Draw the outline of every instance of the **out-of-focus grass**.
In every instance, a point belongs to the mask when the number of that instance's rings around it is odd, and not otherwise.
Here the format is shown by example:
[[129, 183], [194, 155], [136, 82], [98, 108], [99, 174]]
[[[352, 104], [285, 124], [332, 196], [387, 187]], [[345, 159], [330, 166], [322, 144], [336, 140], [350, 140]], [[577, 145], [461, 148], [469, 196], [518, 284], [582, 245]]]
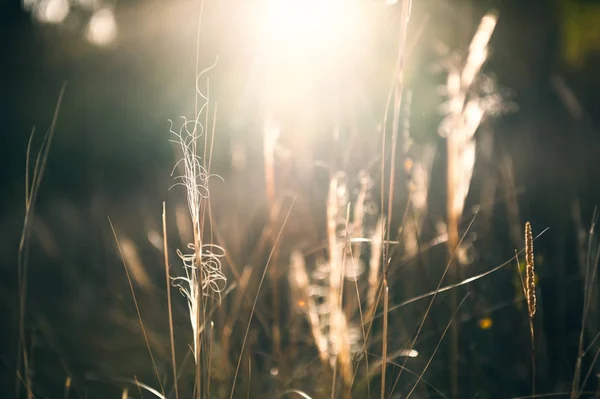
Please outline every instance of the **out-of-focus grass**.
[[[448, 51], [440, 64], [447, 77], [448, 117], [439, 120], [446, 136], [462, 132], [467, 139], [449, 146], [447, 155], [434, 152], [441, 140], [425, 140], [410, 124], [414, 103], [407, 100], [420, 95], [394, 83], [387, 134], [382, 140], [380, 121], [359, 121], [360, 101], [350, 101], [341, 118], [322, 120], [318, 108], [272, 115], [279, 134], [273, 138], [264, 132], [265, 147], [232, 141], [229, 172], [224, 181], [207, 182], [207, 174], [221, 172], [209, 167], [211, 149], [220, 139], [218, 125], [212, 136], [212, 105], [202, 117], [204, 132], [192, 152], [190, 137], [181, 137], [187, 169], [183, 172], [185, 189], [165, 190], [172, 184], [166, 172], [152, 188], [128, 191], [124, 197], [111, 196], [100, 187], [86, 200], [48, 196], [38, 204], [37, 216], [31, 226], [33, 241], [24, 335], [17, 339], [29, 349], [30, 386], [36, 397], [115, 397], [125, 392], [132, 397], [153, 395], [141, 383], [173, 399], [177, 385], [179, 397], [384, 397], [401, 394], [416, 397], [465, 397], [475, 393], [492, 398], [498, 389], [517, 395], [531, 393], [532, 370], [527, 311], [511, 270], [512, 250], [500, 240], [521, 248], [522, 222], [517, 207], [514, 174], [509, 165], [498, 180], [492, 172], [488, 179], [507, 193], [503, 199], [485, 185], [480, 198], [470, 187], [476, 154], [481, 152], [473, 136], [481, 121], [500, 107], [498, 94], [477, 66], [472, 76], [466, 73], [470, 52]], [[223, 248], [218, 264], [229, 282], [215, 292], [205, 289], [194, 268], [205, 254], [199, 248]], [[587, 249], [583, 251], [585, 299], [583, 319], [593, 312], [597, 262], [593, 229], [589, 230]], [[589, 388], [595, 361], [594, 342], [579, 346], [572, 395]], [[186, 276], [186, 298], [165, 280], [163, 234], [160, 205], [167, 196], [168, 273], [172, 277]], [[543, 329], [536, 327], [538, 374], [547, 376], [543, 363], [548, 358]], [[493, 349], [499, 339], [514, 339], [515, 354], [509, 355]], [[194, 243], [186, 269], [175, 255]], [[444, 334], [452, 322], [461, 328], [449, 346]], [[107, 221], [108, 214], [113, 222], [124, 265]], [[172, 287], [172, 326], [165, 290]], [[538, 380], [536, 392], [551, 391], [552, 385]], [[441, 182], [447, 180], [457, 197], [447, 196]], [[490, 277], [469, 279], [504, 264]], [[491, 227], [503, 222], [508, 234], [495, 233]], [[440, 162], [453, 158], [455, 167], [446, 169]], [[450, 269], [458, 276], [447, 282], [443, 277]], [[172, 357], [176, 359], [177, 381], [172, 375]], [[19, 303], [6, 294], [10, 310]], [[314, 142], [300, 144], [303, 136], [311, 136]], [[174, 356], [171, 351], [170, 328], [174, 334]], [[5, 357], [10, 368], [17, 353]], [[542, 300], [536, 318], [544, 317]], [[389, 77], [401, 75], [388, 67]], [[387, 290], [384, 310], [383, 279]], [[487, 225], [489, 237], [481, 236]], [[130, 273], [132, 288], [123, 267]]]

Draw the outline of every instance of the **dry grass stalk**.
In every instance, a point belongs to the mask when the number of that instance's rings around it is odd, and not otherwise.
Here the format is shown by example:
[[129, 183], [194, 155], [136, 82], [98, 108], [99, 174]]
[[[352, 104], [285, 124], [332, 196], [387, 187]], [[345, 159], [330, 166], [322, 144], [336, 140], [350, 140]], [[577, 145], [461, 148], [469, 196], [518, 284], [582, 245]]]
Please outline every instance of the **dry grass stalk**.
[[[404, 86], [404, 68], [406, 52], [406, 40], [412, 5], [412, 1], [406, 0], [402, 3], [400, 18], [400, 27], [397, 58], [386, 106], [383, 125], [382, 134], [381, 167], [381, 195], [380, 204], [382, 213], [384, 209], [386, 166], [386, 129], [388, 116], [393, 99], [393, 108], [392, 131], [387, 199], [387, 226], [381, 230], [381, 240], [389, 239], [392, 219], [395, 173], [395, 162], [399, 124], [399, 118]], [[389, 295], [388, 283], [389, 249], [389, 241], [386, 241], [382, 251], [383, 280], [382, 284], [384, 305], [382, 358], [381, 375], [381, 387], [380, 398], [384, 399], [386, 395], [387, 344]]]
[[[263, 146], [264, 168], [267, 199], [267, 203], [269, 208], [269, 228], [275, 224], [275, 196], [276, 189], [275, 182], [275, 151], [280, 132], [280, 128], [271, 115], [267, 115], [265, 119], [265, 123], [263, 135]], [[271, 283], [273, 311], [272, 335], [273, 339], [273, 351], [277, 363], [281, 357], [281, 340], [279, 296], [278, 272], [277, 261], [278, 255], [277, 248], [274, 248], [272, 263], [273, 263], [269, 274], [269, 278]], [[275, 237], [271, 236], [271, 243], [275, 246]]]
[[[364, 267], [360, 260], [362, 253], [364, 243], [360, 242], [364, 237], [364, 233], [365, 215], [369, 206], [370, 194], [373, 184], [371, 179], [366, 172], [362, 171], [359, 173], [360, 187], [356, 200], [353, 205], [353, 220], [349, 227], [348, 237], [350, 240], [350, 248], [346, 248], [350, 251], [349, 257], [345, 263], [349, 266], [346, 269], [346, 278], [356, 281], [364, 271]], [[354, 302], [350, 304], [355, 304], [358, 302]]]
[[291, 268], [289, 276], [290, 287], [291, 287], [295, 305], [306, 313], [317, 348], [319, 352], [319, 356], [323, 364], [327, 366], [329, 361], [328, 356], [328, 344], [327, 339], [322, 332], [319, 317], [314, 299], [310, 294], [309, 277], [306, 268], [305, 260], [301, 253], [297, 251], [293, 251], [291, 255]]
[[525, 223], [525, 260], [526, 264], [525, 277], [525, 281], [522, 280], [524, 293], [527, 300], [531, 343], [532, 349], [531, 357], [532, 359], [532, 395], [535, 396], [536, 363], [535, 360], [535, 336], [533, 318], [536, 312], [535, 273], [533, 247], [533, 240], [530, 221]]
[[335, 375], [337, 371], [337, 365], [339, 361], [343, 381], [347, 384], [351, 383], [352, 375], [350, 352], [350, 346], [348, 338], [348, 331], [346, 317], [342, 310], [344, 270], [344, 242], [338, 239], [340, 225], [345, 225], [345, 218], [340, 219], [340, 209], [344, 209], [348, 202], [348, 191], [342, 175], [340, 174], [331, 177], [327, 201], [327, 229], [329, 256], [329, 292], [328, 296], [329, 316], [329, 337], [331, 348], [331, 360]]
[[[591, 366], [582, 381], [582, 361], [587, 352], [593, 348], [597, 351], [591, 364], [595, 364], [600, 354], [598, 347], [597, 340], [599, 336], [595, 327], [598, 317], [594, 317], [597, 312], [596, 299], [596, 293], [594, 289], [597, 285], [598, 280], [597, 276], [598, 264], [600, 264], [600, 251], [597, 246], [595, 232], [599, 217], [598, 208], [594, 208], [591, 224], [588, 232], [586, 233], [581, 222], [579, 205], [576, 201], [573, 208], [574, 218], [579, 229], [580, 253], [581, 272], [583, 276], [584, 288], [584, 300], [582, 312], [582, 324], [579, 336], [578, 352], [572, 384], [571, 395], [572, 399], [579, 398], [582, 393], [581, 389], [586, 386], [587, 382], [596, 368]], [[584, 350], [585, 334], [588, 333], [591, 342], [588, 347]], [[597, 391], [600, 394], [600, 385]], [[587, 235], [587, 245], [585, 243]], [[592, 255], [595, 251], [596, 255]]]
[[423, 221], [426, 214], [427, 208], [428, 191], [430, 180], [431, 169], [435, 154], [435, 148], [432, 146], [427, 146], [421, 149], [419, 158], [414, 161], [407, 159], [405, 167], [410, 173], [410, 178], [408, 182], [408, 189], [410, 193], [410, 205], [412, 209], [413, 216], [411, 222], [406, 224], [401, 227], [401, 240], [404, 245], [404, 257], [408, 259], [415, 257], [420, 249], [421, 246], [419, 242]]
[[129, 269], [120, 242], [113, 224], [109, 217], [108, 221], [114, 237], [121, 259], [124, 268], [128, 283], [130, 289], [141, 329], [149, 354], [157, 381], [160, 387], [160, 392], [164, 397], [164, 390], [157, 366], [150, 343], [149, 336], [145, 327], [135, 292]]
[[381, 268], [382, 247], [381, 232], [385, 223], [383, 217], [380, 217], [373, 232], [371, 240], [371, 255], [369, 265], [367, 301], [367, 310], [365, 318], [367, 320], [371, 320], [375, 314], [376, 306], [376, 301], [379, 288], [379, 275]]
[[166, 221], [166, 205], [163, 201], [162, 223], [163, 227], [163, 246], [165, 270], [168, 309], [171, 356], [173, 376], [173, 381], [176, 399], [179, 399], [179, 395], [177, 377], [177, 369], [174, 338], [171, 295], [170, 286], [169, 267], [168, 243]]
[[67, 83], [63, 83], [60, 91], [50, 127], [44, 137], [36, 157], [33, 172], [30, 179], [31, 152], [35, 128], [32, 129], [27, 148], [26, 159], [25, 190], [25, 216], [18, 249], [17, 271], [18, 277], [19, 303], [19, 317], [17, 355], [15, 390], [16, 396], [20, 396], [21, 383], [23, 383], [27, 392], [27, 398], [30, 399], [34, 397], [31, 387], [31, 374], [25, 334], [25, 319], [27, 304], [28, 271], [29, 261], [29, 248], [31, 239], [32, 225], [38, 193], [45, 170], [50, 148], [54, 137], [56, 125]]
[[[360, 317], [360, 325], [364, 325], [364, 317], [363, 310], [361, 306], [361, 291], [358, 284], [358, 280], [365, 272], [365, 263], [362, 258], [365, 242], [365, 230], [367, 229], [365, 217], [373, 214], [373, 202], [371, 192], [373, 185], [372, 179], [364, 170], [359, 173], [359, 191], [355, 202], [348, 205], [347, 214], [347, 225], [345, 235], [344, 262], [345, 268], [345, 279], [349, 282], [345, 304], [345, 312], [347, 320], [351, 321], [356, 317]], [[349, 220], [350, 210], [352, 206], [352, 221]]]
[[238, 318], [245, 297], [252, 272], [252, 267], [244, 267], [242, 274], [238, 280], [238, 293], [234, 298], [230, 308], [230, 312], [224, 324], [224, 326], [221, 332], [222, 336], [222, 344], [226, 353], [228, 353], [231, 334], [233, 333], [233, 327]]
[[[446, 87], [449, 100], [447, 105], [449, 113], [440, 126], [440, 133], [447, 138], [447, 187], [448, 247], [451, 260], [459, 245], [459, 232], [458, 227], [469, 188], [475, 162], [475, 146], [474, 135], [482, 120], [486, 111], [484, 106], [479, 98], [469, 98], [468, 94], [487, 57], [488, 52], [487, 46], [495, 27], [497, 19], [495, 15], [489, 14], [484, 16], [471, 42], [467, 58], [462, 69], [456, 68], [449, 70]], [[458, 325], [453, 322], [451, 335], [452, 345], [452, 363], [451, 367], [452, 397], [458, 398]], [[460, 278], [460, 274], [455, 265], [451, 269], [451, 284], [456, 283]], [[451, 300], [453, 309], [457, 308], [458, 302], [457, 293], [453, 293]]]
[[293, 199], [277, 235], [272, 249], [267, 261], [259, 282], [256, 295], [255, 294], [250, 313], [250, 319], [247, 324], [242, 343], [241, 352], [237, 364], [231, 387], [232, 387], [230, 397], [232, 399], [234, 395], [236, 385], [237, 375], [238, 375], [245, 347], [248, 340], [249, 333], [252, 320], [255, 313], [260, 291], [264, 282], [266, 275], [269, 270], [269, 266], [274, 255], [275, 249], [279, 243], [285, 226], [287, 223], [295, 202]]
[[148, 292], [152, 289], [152, 284], [149, 276], [145, 269], [136, 247], [132, 240], [126, 237], [122, 236], [120, 238], [120, 246], [127, 264], [134, 280], [139, 285]]
[[[446, 89], [449, 99], [447, 106], [449, 113], [440, 126], [440, 133], [447, 138], [448, 154], [448, 207], [449, 219], [460, 219], [469, 187], [475, 161], [475, 148], [474, 135], [486, 112], [484, 104], [477, 98], [468, 99], [468, 94], [475, 79], [487, 57], [487, 46], [496, 25], [496, 17], [492, 14], [488, 14], [482, 20], [469, 48], [469, 53], [464, 66], [462, 70], [450, 70], [447, 78]], [[458, 232], [449, 225], [450, 244], [455, 244], [458, 238]]]
[[[177, 254], [183, 262], [185, 276], [174, 277], [173, 280], [187, 300], [190, 320], [194, 338], [193, 352], [196, 368], [195, 385], [196, 397], [202, 397], [202, 380], [210, 379], [207, 356], [201, 357], [203, 333], [207, 323], [207, 300], [214, 292], [221, 299], [220, 295], [226, 285], [226, 279], [221, 269], [221, 259], [225, 254], [224, 249], [211, 242], [210, 238], [204, 237], [205, 213], [209, 208], [208, 203], [209, 192], [208, 181], [212, 176], [207, 168], [210, 168], [210, 160], [206, 159], [208, 147], [207, 136], [208, 132], [209, 96], [209, 79], [206, 79], [206, 94], [201, 91], [198, 83], [217, 63], [196, 74], [196, 101], [199, 97], [203, 102], [201, 106], [196, 105], [194, 118], [190, 120], [182, 116], [183, 122], [177, 132], [171, 127], [170, 132], [178, 139], [173, 141], [179, 145], [182, 153], [182, 158], [175, 167], [181, 166], [182, 174], [175, 179], [180, 180], [174, 185], [183, 185], [186, 189], [188, 210], [192, 225], [193, 242], [187, 245], [189, 252], [185, 253], [177, 249]], [[199, 140], [204, 134], [204, 159], [199, 156]], [[201, 121], [201, 115], [205, 113], [205, 121]], [[208, 383], [203, 388], [207, 391]]]
[[527, 300], [529, 317], [532, 319], [536, 312], [535, 274], [534, 259], [532, 234], [530, 221], [525, 223], [525, 242], [526, 264], [526, 277], [525, 281], [526, 297]]
[[[329, 187], [326, 212], [327, 220], [328, 259], [319, 261], [309, 277], [304, 259], [300, 252], [294, 251], [291, 256], [291, 268], [289, 276], [293, 308], [306, 314], [321, 360], [327, 367], [332, 369], [334, 378], [332, 392], [335, 397], [335, 386], [338, 372], [344, 385], [345, 394], [349, 393], [353, 378], [352, 355], [361, 350], [360, 340], [366, 335], [349, 321], [358, 315], [362, 318], [359, 326], [364, 326], [360, 295], [357, 280], [363, 272], [360, 260], [363, 245], [369, 241], [372, 247], [369, 276], [371, 312], [374, 315], [379, 275], [381, 251], [381, 241], [380, 232], [384, 222], [380, 217], [373, 239], [367, 239], [362, 236], [365, 229], [365, 216], [372, 213], [370, 199], [371, 180], [364, 173], [360, 174], [360, 187], [354, 207], [349, 204], [349, 192], [343, 172], [339, 172], [332, 176]], [[357, 290], [345, 292], [345, 280], [351, 280]], [[317, 300], [323, 301], [323, 305], [317, 304]], [[350, 222], [351, 210], [354, 219]]]

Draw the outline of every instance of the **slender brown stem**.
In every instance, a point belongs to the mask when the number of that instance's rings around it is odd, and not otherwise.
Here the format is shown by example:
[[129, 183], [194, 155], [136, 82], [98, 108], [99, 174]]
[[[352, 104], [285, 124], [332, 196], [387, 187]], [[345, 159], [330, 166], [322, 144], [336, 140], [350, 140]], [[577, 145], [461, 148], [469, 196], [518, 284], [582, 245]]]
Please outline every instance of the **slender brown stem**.
[[24, 368], [24, 381], [27, 392], [28, 399], [33, 397], [30, 378], [28, 357], [25, 339], [25, 322], [27, 291], [27, 282], [30, 238], [31, 232], [31, 224], [33, 219], [35, 206], [40, 186], [44, 173], [48, 157], [51, 144], [55, 133], [57, 121], [63, 98], [66, 88], [66, 83], [63, 83], [58, 98], [50, 127], [43, 139], [42, 143], [37, 155], [32, 178], [30, 184], [29, 179], [29, 170], [30, 158], [33, 136], [35, 129], [33, 129], [28, 143], [26, 159], [26, 185], [25, 214], [23, 226], [18, 252], [18, 262], [17, 266], [19, 294], [19, 336], [17, 352], [17, 375], [15, 391], [18, 398], [21, 385], [20, 369], [22, 361]]
[[[460, 281], [460, 277], [456, 262], [454, 260], [453, 255], [458, 248], [459, 243], [458, 218], [453, 202], [455, 195], [455, 188], [458, 183], [455, 181], [456, 171], [456, 150], [454, 141], [452, 137], [448, 137], [447, 144], [447, 206], [448, 222], [447, 226], [448, 234], [448, 250], [450, 267], [450, 271], [449, 275], [451, 284], [455, 284]], [[458, 379], [458, 367], [459, 353], [458, 349], [459, 341], [459, 330], [458, 323], [452, 321], [450, 333], [451, 341], [451, 362], [450, 366], [451, 386], [451, 398], [457, 399], [459, 390]], [[451, 308], [456, 310], [458, 303], [458, 292], [454, 289], [451, 293]]]
[[386, 374], [387, 358], [387, 347], [388, 321], [389, 299], [389, 288], [387, 282], [387, 278], [384, 278], [383, 287], [383, 296], [384, 294], [383, 303], [383, 332], [382, 355], [382, 367], [381, 390], [381, 399], [385, 399]]
[[118, 238], [116, 231], [112, 222], [110, 218], [108, 218], [109, 223], [124, 267], [126, 276], [128, 281], [135, 307], [138, 318], [146, 345], [150, 356], [157, 380], [161, 390], [164, 397], [164, 391], [162, 383], [155, 360], [153, 354], [150, 344], [147, 332], [144, 325], [140, 310], [131, 278], [120, 244]]
[[[271, 262], [274, 252], [274, 247], [267, 260], [267, 262], [259, 283], [257, 292], [253, 302], [249, 320], [244, 334], [244, 338], [242, 342], [242, 346], [232, 384], [232, 388], [231, 392], [230, 399], [232, 399], [235, 391], [235, 385], [241, 362], [243, 353], [247, 340], [252, 319], [255, 312], [258, 300], [259, 294], [263, 284]], [[276, 238], [275, 242], [276, 246], [278, 244], [283, 233], [283, 229], [287, 223], [295, 202], [295, 198], [294, 197], [292, 204], [291, 204]]]
[[202, 243], [200, 235], [201, 235], [200, 228], [198, 221], [194, 221], [194, 238], [196, 257], [195, 265], [196, 267], [195, 273], [196, 273], [198, 286], [195, 291], [196, 293], [196, 328], [195, 345], [196, 349], [195, 358], [196, 364], [195, 385], [196, 395], [198, 399], [202, 396], [201, 392], [202, 382], [201, 374], [202, 366], [201, 356], [202, 350], [202, 339], [201, 339], [204, 323], [203, 312], [204, 306], [203, 289], [203, 278], [201, 269], [202, 265], [201, 248]]
[[536, 391], [536, 369], [535, 346], [535, 337], [533, 321], [533, 317], [529, 317], [529, 321], [531, 340], [531, 347], [532, 353], [531, 351], [532, 367], [532, 395], [534, 395], [535, 397]]
[[171, 297], [170, 286], [169, 266], [168, 245], [167, 239], [166, 216], [166, 206], [164, 201], [163, 204], [162, 220], [163, 228], [163, 232], [164, 256], [165, 268], [166, 284], [168, 307], [169, 326], [172, 364], [173, 378], [176, 399], [179, 399], [178, 390], [176, 364], [176, 359], [174, 338]]

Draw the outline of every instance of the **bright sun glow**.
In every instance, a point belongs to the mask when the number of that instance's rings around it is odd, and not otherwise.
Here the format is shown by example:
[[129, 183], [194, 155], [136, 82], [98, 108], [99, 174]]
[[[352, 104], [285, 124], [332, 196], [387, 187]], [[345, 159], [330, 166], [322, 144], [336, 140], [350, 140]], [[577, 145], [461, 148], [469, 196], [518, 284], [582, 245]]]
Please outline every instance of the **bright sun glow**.
[[357, 1], [351, 0], [266, 0], [261, 27], [265, 49], [277, 56], [294, 55], [305, 55], [319, 51], [335, 51], [346, 46], [351, 35], [356, 21]]
[[337, 79], [342, 80], [360, 52], [361, 22], [358, 0], [263, 0], [256, 21], [257, 42], [255, 43], [260, 60], [260, 68], [262, 76], [261, 91], [269, 107], [292, 110], [302, 106], [301, 104], [314, 103], [317, 97], [328, 93], [317, 93], [317, 87], [323, 87], [324, 82], [332, 82]]

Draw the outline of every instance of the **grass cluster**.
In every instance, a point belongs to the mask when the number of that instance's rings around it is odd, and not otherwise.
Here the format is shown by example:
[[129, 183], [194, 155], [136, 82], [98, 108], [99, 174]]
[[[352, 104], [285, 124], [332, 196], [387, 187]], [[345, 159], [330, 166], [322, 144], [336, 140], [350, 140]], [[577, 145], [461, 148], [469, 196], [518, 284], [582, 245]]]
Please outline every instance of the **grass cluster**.
[[[498, 17], [494, 13], [484, 14], [465, 52], [447, 55], [441, 65], [446, 79], [442, 89], [445, 102], [438, 132], [443, 144], [445, 194], [440, 215], [432, 214], [433, 161], [439, 158], [432, 144], [413, 139], [410, 123], [412, 93], [405, 88], [405, 66], [410, 53], [409, 23], [412, 3], [404, 0], [400, 5], [397, 51], [380, 129], [371, 135], [379, 145], [369, 164], [356, 166], [340, 160], [353, 149], [339, 132], [350, 122], [340, 120], [331, 138], [334, 161], [316, 166], [313, 177], [321, 191], [316, 193], [294, 187], [295, 149], [284, 147], [282, 137], [290, 127], [268, 108], [263, 121], [261, 165], [248, 169], [242, 154], [232, 160], [235, 177], [228, 187], [212, 169], [213, 149], [220, 136], [216, 130], [217, 108], [211, 97], [209, 76], [219, 63], [196, 73], [196, 102], [193, 116], [170, 130], [180, 161], [174, 166], [172, 190], [187, 201], [163, 205], [161, 227], [148, 228], [147, 236], [156, 256], [150, 262], [127, 236], [119, 231], [119, 219], [106, 220], [122, 261], [130, 295], [120, 297], [137, 320], [127, 325], [144, 345], [148, 356], [127, 375], [89, 374], [69, 368], [64, 380], [64, 398], [95, 396], [84, 388], [92, 381], [101, 381], [121, 390], [121, 397], [198, 398], [383, 398], [467, 397], [464, 386], [472, 383], [465, 359], [473, 327], [487, 331], [492, 325], [489, 307], [482, 311], [481, 299], [473, 300], [470, 288], [491, 275], [513, 269], [518, 285], [507, 306], [518, 309], [530, 331], [530, 356], [524, 356], [530, 396], [567, 395], [574, 399], [588, 395], [599, 350], [587, 324], [595, 305], [599, 249], [594, 234], [595, 216], [580, 255], [585, 294], [581, 329], [571, 391], [559, 393], [539, 392], [536, 370], [537, 321], [540, 305], [533, 242], [545, 229], [520, 220], [511, 165], [502, 170], [504, 200], [516, 253], [491, 266], [477, 255], [473, 228], [478, 220], [482, 232], [499, 200], [484, 187], [478, 207], [467, 207], [476, 161], [486, 136], [475, 134], [483, 124], [505, 107], [490, 77], [482, 72]], [[27, 334], [28, 265], [35, 203], [55, 129], [63, 88], [54, 120], [33, 163], [29, 146], [27, 157], [26, 211], [19, 253], [19, 333], [15, 379], [16, 397], [39, 398], [40, 383], [36, 379], [32, 337]], [[148, 265], [161, 263], [165, 267], [156, 275]], [[247, 217], [262, 207], [260, 218]]]

